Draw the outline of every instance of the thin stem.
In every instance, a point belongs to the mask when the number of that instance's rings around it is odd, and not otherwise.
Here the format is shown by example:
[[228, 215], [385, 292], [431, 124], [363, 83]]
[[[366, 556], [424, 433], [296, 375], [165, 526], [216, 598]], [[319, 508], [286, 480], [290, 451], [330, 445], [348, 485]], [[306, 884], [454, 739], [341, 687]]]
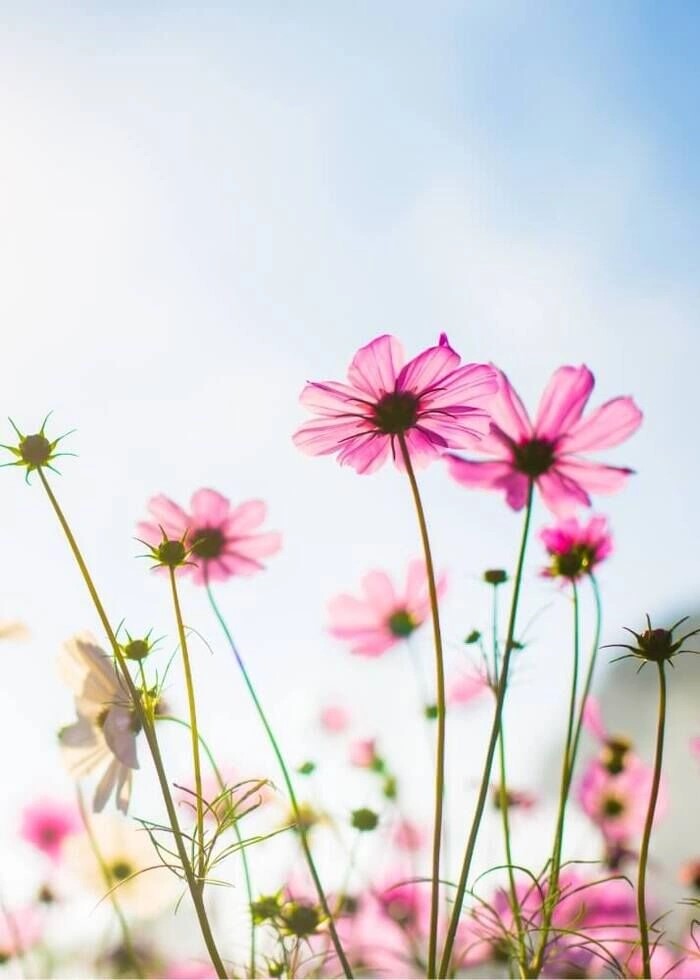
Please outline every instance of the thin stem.
[[65, 516], [42, 469], [38, 468], [39, 477], [73, 555], [109, 642], [145, 735], [154, 764], [159, 784], [178, 852], [205, 944], [213, 965], [220, 980], [226, 980], [227, 974], [214, 940], [201, 893], [196, 880], [178, 822], [177, 815], [153, 725], [131, 676], [125, 659], [79, 547]]
[[[256, 972], [256, 925], [252, 913], [253, 894], [252, 881], [246, 850], [243, 844], [243, 838], [236, 819], [232, 825], [240, 848], [239, 852], [241, 856], [245, 887], [251, 923], [251, 931], [250, 976], [255, 978]], [[202, 735], [198, 733], [199, 742], [210, 764], [219, 787], [220, 793], [226, 791], [227, 787], [210, 748]], [[157, 722], [168, 721], [181, 725], [191, 731], [191, 726], [186, 720], [170, 715], [157, 715]]]
[[507, 636], [502, 658], [501, 671], [498, 683], [496, 705], [476, 807], [467, 843], [453, 908], [438, 976], [442, 978], [447, 976], [471, 866], [488, 793], [493, 762], [502, 722], [502, 717], [507, 687], [509, 669], [513, 648], [526, 549], [533, 507], [533, 482], [529, 482], [522, 536], [513, 590]]
[[427, 524], [419, 490], [404, 434], [398, 433], [398, 440], [404, 465], [408, 477], [417, 517], [425, 560], [432, 620], [435, 655], [437, 710], [437, 730], [435, 776], [434, 826], [433, 831], [431, 903], [428, 962], [428, 977], [436, 976], [438, 923], [440, 888], [440, 864], [443, 824], [446, 717], [445, 675], [437, 589]]
[[651, 958], [645, 894], [646, 876], [650, 841], [659, 791], [663, 759], [667, 697], [665, 667], [663, 660], [657, 663], [659, 676], [659, 703], [655, 759], [652, 785], [639, 858], [637, 897], [637, 909], [642, 950], [643, 970], [641, 975], [645, 978], [651, 978]]
[[328, 922], [329, 930], [334, 948], [346, 977], [352, 980], [353, 974], [339, 938], [336, 927], [313, 857], [308, 840], [307, 832], [289, 772], [280, 748], [231, 633], [214, 597], [210, 584], [206, 581], [207, 595], [214, 614], [222, 629], [243, 677], [246, 687], [255, 707], [281, 771], [297, 824], [303, 852], [316, 889], [320, 904]]
[[584, 684], [576, 726], [571, 749], [571, 775], [573, 775], [583, 723], [583, 716], [592, 686], [599, 648], [602, 623], [602, 606], [600, 592], [596, 578], [591, 574], [589, 578], [594, 599], [595, 613], [594, 635], [587, 673]]
[[199, 851], [198, 862], [198, 873], [200, 889], [204, 889], [205, 868], [204, 823], [204, 808], [202, 794], [202, 785], [199, 743], [194, 687], [186, 635], [177, 588], [174, 567], [168, 567], [172, 597], [183, 663], [188, 701], [195, 787], [196, 817], [196, 827]]
[[103, 858], [93, 829], [87, 813], [81, 788], [76, 784], [77, 803], [83, 825], [87, 835], [90, 846], [103, 878], [110, 900], [121, 930], [124, 947], [138, 978], [142, 979], [144, 975], [135, 952], [128, 924], [120, 905], [112, 876]]

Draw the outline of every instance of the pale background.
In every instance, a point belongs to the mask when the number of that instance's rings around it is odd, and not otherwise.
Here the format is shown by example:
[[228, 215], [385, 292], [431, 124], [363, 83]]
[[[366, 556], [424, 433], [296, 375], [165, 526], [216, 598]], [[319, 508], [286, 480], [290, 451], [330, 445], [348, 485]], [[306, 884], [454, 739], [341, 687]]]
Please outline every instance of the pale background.
[[[380, 332], [394, 332], [416, 353], [445, 331], [466, 360], [493, 360], [506, 370], [531, 405], [558, 364], [587, 362], [597, 376], [594, 402], [632, 392], [647, 415], [640, 434], [610, 457], [639, 471], [622, 495], [599, 503], [614, 527], [617, 552], [603, 572], [607, 641], [620, 639], [620, 627], [696, 607], [698, 293], [697, 48], [700, 9], [691, 2], [489, 3], [5, 4], [0, 29], [0, 321], [3, 341], [2, 410], [30, 432], [52, 408], [52, 433], [76, 427], [56, 485], [115, 621], [124, 617], [132, 631], [174, 632], [164, 585], [139, 561], [132, 531], [150, 495], [162, 491], [183, 502], [202, 484], [218, 488], [236, 501], [260, 495], [270, 503], [269, 526], [284, 532], [284, 549], [262, 576], [222, 587], [221, 602], [293, 763], [345, 751], [320, 748], [315, 713], [329, 699], [347, 704], [359, 735], [376, 733], [400, 772], [417, 813], [427, 815], [425, 734], [417, 729], [414, 679], [400, 651], [373, 663], [354, 659], [324, 634], [325, 601], [374, 566], [400, 573], [419, 547], [407, 486], [390, 467], [370, 479], [296, 452], [289, 437], [304, 416], [296, 400], [306, 378], [341, 378], [354, 350]], [[62, 641], [77, 629], [96, 628], [95, 617], [40, 489], [9, 468], [0, 478], [3, 562], [0, 617], [26, 620], [32, 639], [4, 645], [0, 716], [4, 773], [0, 829], [9, 848], [19, 807], [40, 790], [68, 794], [53, 733], [71, 718], [71, 698], [56, 677], [55, 660]], [[454, 663], [464, 634], [488, 621], [478, 574], [488, 566], [512, 567], [520, 522], [495, 495], [466, 492], [437, 463], [421, 478], [438, 562], [452, 575], [444, 628]], [[542, 793], [552, 783], [542, 764], [561, 730], [570, 645], [565, 598], [533, 578], [542, 557], [534, 545], [522, 622], [546, 605], [515, 678], [509, 712], [512, 780]], [[216, 645], [214, 657], [200, 646], [195, 655], [205, 729], [219, 754], [249, 775], [276, 774], [240, 684], [200, 593], [184, 589], [185, 616]], [[460, 847], [489, 715], [483, 707], [456, 722], [450, 742], [454, 850]], [[330, 765], [318, 773], [324, 800], [338, 816], [373, 799], [367, 781]], [[677, 744], [685, 790], [682, 810], [698, 820], [697, 766], [687, 758], [687, 738], [700, 732], [697, 712]], [[616, 665], [642, 730], [651, 725], [654, 711], [628, 665]], [[27, 888], [27, 854], [4, 858], [1, 886], [19, 898]], [[543, 855], [547, 840], [527, 825], [515, 836], [521, 854]], [[698, 690], [696, 665], [684, 662], [672, 683]], [[134, 812], [148, 813], [150, 773], [137, 785]], [[171, 765], [186, 767], [186, 744], [172, 734]], [[495, 842], [481, 864], [501, 859]]]

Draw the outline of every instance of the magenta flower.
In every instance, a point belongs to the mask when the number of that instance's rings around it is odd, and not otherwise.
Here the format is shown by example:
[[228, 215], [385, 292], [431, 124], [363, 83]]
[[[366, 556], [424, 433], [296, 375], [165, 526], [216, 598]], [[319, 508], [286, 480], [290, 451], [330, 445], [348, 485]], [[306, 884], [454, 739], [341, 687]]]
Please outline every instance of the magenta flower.
[[552, 559], [550, 565], [542, 570], [542, 575], [546, 577], [576, 580], [586, 574], [590, 574], [598, 564], [608, 557], [612, 551], [612, 537], [608, 529], [606, 518], [601, 516], [593, 516], [585, 525], [575, 517], [564, 519], [557, 524], [541, 530], [540, 537]]
[[0, 965], [18, 955], [26, 952], [32, 947], [38, 943], [41, 938], [43, 929], [41, 918], [36, 909], [30, 906], [4, 911], [0, 919]]
[[392, 841], [394, 845], [398, 849], [406, 852], [413, 853], [420, 851], [424, 846], [426, 839], [426, 835], [423, 829], [415, 823], [407, 819], [403, 819], [398, 822], [393, 831], [392, 836]]
[[492, 688], [485, 670], [473, 667], [468, 670], [462, 670], [450, 681], [447, 691], [447, 702], [449, 706], [470, 704]]
[[403, 438], [413, 463], [426, 464], [446, 448], [468, 448], [488, 429], [489, 417], [481, 406], [497, 389], [494, 369], [488, 365], [468, 364], [460, 367], [460, 357], [450, 346], [445, 334], [441, 334], [437, 346], [431, 347], [406, 363], [402, 345], [394, 336], [382, 335], [360, 349], [353, 359], [348, 371], [348, 384], [330, 381], [308, 383], [299, 398], [317, 417], [301, 426], [293, 438], [298, 448], [311, 455], [337, 454], [339, 463], [349, 465], [362, 474], [377, 471], [391, 455], [398, 468], [403, 468], [402, 454], [397, 449], [396, 441]]
[[165, 967], [163, 974], [169, 980], [216, 980], [217, 974], [211, 964], [205, 961], [195, 960], [173, 961]]
[[377, 759], [376, 748], [376, 741], [373, 739], [358, 739], [351, 743], [349, 751], [349, 758], [352, 765], [361, 768], [371, 768]]
[[[344, 594], [331, 599], [328, 607], [331, 619], [329, 631], [334, 637], [348, 642], [352, 653], [373, 657], [379, 656], [412, 634], [430, 616], [430, 604], [425, 563], [417, 558], [409, 563], [405, 586], [402, 592], [397, 591], [386, 573], [382, 571], [371, 571], [362, 580], [363, 599]], [[438, 577], [437, 588], [439, 596], [443, 596], [446, 586], [446, 579], [444, 575]]]
[[342, 705], [327, 705], [320, 712], [319, 720], [322, 728], [330, 734], [338, 734], [344, 732], [349, 726], [351, 721], [349, 712]]
[[[628, 841], [641, 833], [645, 822], [653, 775], [653, 770], [641, 760], [627, 751], [624, 758], [624, 767], [617, 772], [597, 759], [590, 762], [581, 779], [578, 792], [579, 801], [584, 811], [599, 828], [607, 842], [617, 844]], [[666, 794], [663, 783], [656, 811], [656, 820], [662, 819], [666, 806]]]
[[563, 366], [555, 372], [542, 397], [534, 425], [505, 374], [498, 371], [500, 385], [499, 394], [488, 403], [492, 419], [490, 433], [473, 447], [494, 460], [468, 460], [452, 454], [446, 456], [451, 475], [462, 485], [505, 491], [507, 503], [518, 511], [526, 504], [529, 481], [535, 482], [547, 507], [559, 516], [565, 516], [580, 506], [590, 506], [589, 493], [609, 493], [620, 489], [632, 471], [587, 460], [581, 454], [618, 445], [635, 432], [641, 422], [642, 414], [630, 397], [619, 397], [605, 403], [585, 419], [581, 418], [594, 384], [594, 377], [587, 367]]
[[67, 837], [81, 829], [81, 823], [78, 812], [74, 806], [65, 802], [47, 799], [40, 799], [23, 808], [20, 830], [21, 837], [56, 863], [60, 860], [63, 845]]
[[164, 532], [168, 539], [182, 540], [191, 551], [187, 564], [180, 566], [178, 572], [191, 573], [195, 584], [202, 585], [209, 581], [223, 581], [235, 575], [250, 575], [264, 569], [261, 559], [274, 555], [281, 548], [281, 535], [276, 532], [261, 532], [257, 530], [266, 518], [267, 506], [262, 500], [249, 500], [233, 508], [227, 498], [214, 490], [203, 488], [192, 494], [189, 513], [163, 494], [153, 497], [147, 505], [153, 521], [139, 523], [137, 527], [138, 536], [150, 545], [157, 547], [163, 540]]

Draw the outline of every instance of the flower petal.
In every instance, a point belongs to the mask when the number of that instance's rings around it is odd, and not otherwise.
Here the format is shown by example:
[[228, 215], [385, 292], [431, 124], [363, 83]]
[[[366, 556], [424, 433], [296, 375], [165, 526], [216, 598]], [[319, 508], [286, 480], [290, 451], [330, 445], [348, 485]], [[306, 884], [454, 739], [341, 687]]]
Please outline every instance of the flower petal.
[[131, 712], [127, 709], [120, 706], [114, 706], [109, 709], [105, 718], [102, 730], [108, 746], [120, 762], [133, 769], [139, 768], [136, 751], [136, 740], [132, 725], [133, 720]]
[[328, 604], [328, 609], [331, 620], [329, 631], [335, 634], [335, 630], [361, 630], [377, 628], [381, 622], [381, 618], [371, 603], [346, 594], [342, 594], [333, 598]]
[[634, 471], [628, 468], [611, 466], [587, 460], [570, 458], [559, 460], [556, 467], [558, 472], [578, 484], [590, 493], [613, 493], [622, 488]]
[[326, 455], [341, 451], [346, 447], [348, 440], [368, 434], [373, 434], [369, 427], [369, 423], [365, 420], [356, 419], [324, 420], [313, 420], [302, 425], [293, 435], [293, 442], [301, 451], [311, 455]]
[[231, 508], [230, 500], [217, 491], [206, 488], [198, 489], [192, 496], [191, 503], [192, 518], [190, 522], [200, 526], [213, 527], [219, 526], [227, 517]]
[[375, 432], [369, 432], [355, 436], [347, 442], [339, 454], [338, 459], [340, 463], [350, 465], [360, 474], [369, 474], [379, 469], [386, 461], [389, 455], [391, 442], [389, 437]]
[[618, 445], [634, 433], [641, 423], [643, 415], [631, 397], [626, 396], [613, 399], [602, 405], [585, 419], [581, 420], [571, 427], [566, 437], [560, 444], [560, 451], [564, 453], [578, 453], [590, 450], [607, 449]]
[[527, 412], [521, 400], [510, 383], [505, 373], [495, 368], [498, 390], [495, 396], [489, 401], [488, 410], [493, 420], [501, 430], [517, 442], [527, 439], [532, 435], [533, 429]]
[[392, 335], [381, 335], [357, 351], [348, 371], [348, 379], [351, 385], [363, 392], [377, 398], [395, 389], [397, 376], [403, 365], [405, 357], [401, 343]]
[[400, 391], [409, 391], [417, 394], [435, 387], [439, 381], [456, 369], [460, 363], [460, 356], [448, 346], [443, 345], [429, 348], [409, 361], [402, 369], [396, 381], [396, 389]]
[[103, 810], [112, 792], [115, 787], [121, 766], [117, 759], [113, 759], [105, 771], [96, 788], [93, 800], [93, 810], [98, 813]]
[[558, 369], [551, 378], [541, 398], [534, 429], [538, 437], [553, 440], [566, 434], [571, 427], [579, 420], [592, 391], [594, 383], [593, 374], [583, 365], [579, 367], [565, 366]]
[[[190, 523], [190, 517], [181, 507], [165, 495], [156, 495], [148, 501], [147, 508], [157, 526], [162, 526], [168, 537], [181, 538], [186, 530]], [[161, 534], [159, 540], [163, 539]]]
[[421, 402], [421, 409], [453, 409], [461, 406], [468, 411], [475, 401], [483, 402], [488, 405], [490, 398], [498, 392], [499, 386], [497, 373], [491, 365], [471, 363], [458, 368], [445, 378], [443, 384], [422, 395]]
[[397, 594], [389, 576], [384, 571], [374, 570], [365, 575], [361, 581], [361, 586], [369, 604], [379, 618], [392, 613], [402, 600]]
[[279, 551], [281, 547], [282, 535], [278, 532], [267, 532], [238, 538], [231, 543], [224, 555], [230, 554], [240, 557], [257, 560], [269, 557]]
[[304, 388], [300, 396], [300, 402], [306, 407], [320, 416], [329, 417], [335, 417], [362, 412], [366, 413], [371, 411], [371, 405], [375, 399], [368, 399], [367, 393], [341, 383], [329, 381], [324, 382], [310, 382]]
[[544, 503], [553, 513], [560, 517], [566, 517], [572, 514], [581, 506], [587, 507], [591, 505], [590, 498], [574, 476], [564, 472], [563, 467], [557, 466], [538, 478], [536, 482]]
[[226, 535], [236, 536], [240, 534], [248, 533], [260, 525], [264, 520], [267, 514], [267, 504], [262, 500], [257, 499], [246, 501], [231, 510], [226, 522], [225, 529]]

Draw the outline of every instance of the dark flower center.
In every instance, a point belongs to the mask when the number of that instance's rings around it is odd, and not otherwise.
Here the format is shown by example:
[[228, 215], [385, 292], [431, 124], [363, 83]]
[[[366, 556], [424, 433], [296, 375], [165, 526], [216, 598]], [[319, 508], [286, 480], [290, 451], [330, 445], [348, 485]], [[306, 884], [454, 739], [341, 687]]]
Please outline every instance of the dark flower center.
[[198, 529], [192, 534], [192, 550], [195, 555], [206, 560], [210, 560], [219, 557], [224, 548], [225, 541], [223, 533], [217, 528], [209, 527]]
[[589, 571], [595, 562], [595, 551], [586, 545], [577, 545], [567, 552], [553, 556], [552, 571], [555, 575], [573, 579]]
[[384, 906], [387, 916], [402, 927], [406, 927], [411, 925], [415, 918], [415, 911], [411, 904], [401, 897], [388, 898], [384, 902]]
[[282, 914], [282, 919], [287, 930], [295, 936], [302, 937], [314, 934], [320, 922], [320, 916], [318, 911], [314, 906], [293, 902], [286, 907]]
[[627, 756], [632, 747], [630, 742], [626, 738], [614, 736], [607, 740], [601, 754], [601, 761], [609, 773], [613, 775], [617, 775], [624, 770]]
[[625, 808], [621, 800], [611, 796], [604, 800], [602, 809], [605, 817], [612, 818], [616, 818], [622, 815]]
[[20, 441], [19, 448], [23, 462], [34, 467], [45, 465], [51, 460], [52, 446], [47, 438], [40, 433], [27, 436]]
[[58, 841], [59, 835], [56, 827], [49, 825], [47, 825], [41, 828], [40, 835], [41, 841], [46, 845], [50, 845]]
[[656, 661], [661, 661], [670, 658], [673, 652], [673, 639], [670, 631], [662, 628], [648, 629], [639, 637], [639, 646], [648, 659]]
[[128, 642], [123, 648], [124, 655], [129, 659], [139, 661], [145, 658], [150, 651], [150, 647], [146, 639], [136, 639]]
[[157, 556], [160, 563], [165, 566], [174, 568], [184, 563], [187, 554], [186, 549], [182, 541], [169, 539], [160, 543], [157, 549]]
[[547, 440], [535, 438], [513, 446], [513, 462], [516, 469], [526, 475], [534, 479], [547, 472], [555, 461], [554, 444]]
[[408, 636], [415, 630], [417, 625], [414, 619], [408, 611], [404, 610], [398, 610], [389, 617], [388, 626], [391, 633], [398, 638], [404, 638]]
[[416, 424], [418, 411], [418, 400], [415, 395], [407, 392], [392, 392], [382, 397], [374, 407], [375, 421], [380, 431], [384, 433], [393, 435], [405, 432]]
[[124, 880], [133, 874], [133, 868], [129, 863], [123, 860], [118, 860], [112, 864], [109, 870], [111, 875], [115, 880], [120, 881]]

